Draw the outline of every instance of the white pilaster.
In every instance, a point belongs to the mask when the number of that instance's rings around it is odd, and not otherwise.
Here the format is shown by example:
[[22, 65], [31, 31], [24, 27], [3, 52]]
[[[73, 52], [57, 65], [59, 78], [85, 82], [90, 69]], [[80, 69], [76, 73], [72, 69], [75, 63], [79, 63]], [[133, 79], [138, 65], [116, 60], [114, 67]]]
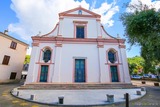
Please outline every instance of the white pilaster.
[[49, 78], [48, 82], [52, 82], [53, 75], [54, 71], [53, 73], [54, 69], [54, 64], [50, 64], [49, 73], [49, 77], [47, 78]]
[[123, 69], [122, 73], [123, 71], [124, 81], [126, 83], [131, 83], [131, 79], [130, 78], [128, 64], [127, 59], [126, 52], [125, 48], [120, 48], [121, 57], [122, 65], [122, 71]]
[[29, 69], [27, 75], [26, 82], [24, 83], [29, 83], [38, 81], [37, 80], [37, 76], [38, 70], [36, 68], [39, 66], [35, 63], [38, 62], [39, 52], [38, 53], [39, 48], [38, 50], [39, 47], [35, 46], [32, 47], [31, 57], [29, 65]]
[[98, 50], [99, 64], [99, 82], [101, 83], [105, 83], [107, 81], [107, 77], [108, 73], [107, 75], [106, 73], [105, 70], [106, 72], [105, 67], [105, 55], [104, 51], [105, 53], [104, 48], [100, 48], [99, 46]]
[[58, 36], [62, 36], [63, 34], [63, 19], [60, 19], [59, 24], [59, 31]]
[[55, 58], [54, 65], [55, 63], [54, 68], [52, 79], [52, 82], [61, 82], [60, 74], [61, 72], [61, 55], [62, 47], [56, 47], [55, 50], [56, 51], [55, 54]]
[[97, 21], [97, 37], [98, 37], [102, 36], [101, 31], [101, 26], [100, 21]]

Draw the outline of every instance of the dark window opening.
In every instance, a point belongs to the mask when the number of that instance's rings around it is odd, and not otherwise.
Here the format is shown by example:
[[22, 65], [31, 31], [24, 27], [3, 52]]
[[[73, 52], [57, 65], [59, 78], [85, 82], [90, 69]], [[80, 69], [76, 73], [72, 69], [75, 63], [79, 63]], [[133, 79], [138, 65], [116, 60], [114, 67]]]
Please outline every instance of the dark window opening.
[[51, 51], [50, 50], [46, 50], [45, 49], [43, 58], [44, 62], [48, 63], [47, 62], [51, 59]]
[[16, 49], [17, 43], [13, 41], [12, 40], [10, 47], [10, 48], [15, 49]]
[[26, 79], [27, 75], [21, 75], [21, 79]]
[[10, 79], [16, 79], [16, 74], [18, 73], [12, 72], [11, 71]]
[[77, 26], [76, 29], [76, 38], [84, 38], [84, 26]]
[[4, 65], [8, 65], [10, 58], [10, 56], [5, 55], [3, 59], [2, 65], [3, 64]]
[[80, 15], [82, 15], [82, 10], [79, 10], [78, 13]]
[[108, 54], [108, 58], [111, 63], [114, 63], [116, 60], [116, 56], [115, 52], [111, 51], [109, 51]]

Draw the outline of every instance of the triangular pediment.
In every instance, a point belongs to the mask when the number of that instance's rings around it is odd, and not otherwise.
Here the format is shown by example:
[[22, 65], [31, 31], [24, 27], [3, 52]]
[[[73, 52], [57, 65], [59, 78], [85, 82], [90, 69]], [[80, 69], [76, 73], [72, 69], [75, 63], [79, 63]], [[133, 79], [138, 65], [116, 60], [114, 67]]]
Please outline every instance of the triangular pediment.
[[81, 16], [79, 17], [83, 16], [82, 17], [88, 16], [91, 17], [100, 18], [101, 16], [100, 15], [86, 9], [81, 7], [81, 6], [78, 7], [61, 13], [59, 13], [59, 16]]

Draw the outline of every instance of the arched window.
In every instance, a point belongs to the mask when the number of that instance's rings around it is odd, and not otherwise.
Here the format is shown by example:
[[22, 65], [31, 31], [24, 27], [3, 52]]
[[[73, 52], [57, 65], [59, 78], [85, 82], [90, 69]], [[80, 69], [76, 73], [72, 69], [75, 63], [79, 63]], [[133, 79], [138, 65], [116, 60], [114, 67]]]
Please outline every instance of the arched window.
[[82, 15], [82, 10], [79, 10], [78, 13], [80, 15]]
[[111, 49], [108, 53], [108, 59], [111, 63], [115, 63], [116, 59], [116, 52], [112, 50]]
[[47, 62], [51, 59], [51, 51], [48, 49], [47, 48], [44, 52], [43, 58], [44, 62], [48, 63]]

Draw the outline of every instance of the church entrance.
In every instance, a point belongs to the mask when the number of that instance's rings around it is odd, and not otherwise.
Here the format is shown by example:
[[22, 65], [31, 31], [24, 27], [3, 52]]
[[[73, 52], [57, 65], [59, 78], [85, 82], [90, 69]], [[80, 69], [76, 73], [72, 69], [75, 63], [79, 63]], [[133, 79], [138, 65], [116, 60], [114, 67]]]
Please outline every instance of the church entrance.
[[40, 78], [40, 82], [47, 82], [48, 72], [48, 65], [42, 65], [41, 68]]
[[118, 77], [117, 66], [110, 66], [111, 74], [112, 82], [119, 82]]
[[75, 82], [85, 82], [85, 59], [75, 59]]

